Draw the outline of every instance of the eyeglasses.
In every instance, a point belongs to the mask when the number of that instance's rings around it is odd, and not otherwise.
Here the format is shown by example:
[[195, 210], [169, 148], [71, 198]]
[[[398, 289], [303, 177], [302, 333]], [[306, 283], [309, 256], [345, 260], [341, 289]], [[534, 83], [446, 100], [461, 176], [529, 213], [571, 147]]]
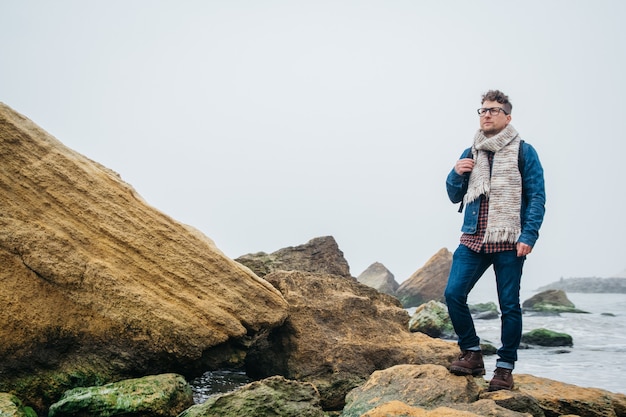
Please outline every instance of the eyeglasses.
[[480, 117], [484, 117], [488, 112], [491, 116], [497, 116], [502, 111], [505, 115], [509, 115], [508, 114], [503, 108], [497, 107], [493, 107], [491, 108], [483, 108], [477, 109], [477, 111]]

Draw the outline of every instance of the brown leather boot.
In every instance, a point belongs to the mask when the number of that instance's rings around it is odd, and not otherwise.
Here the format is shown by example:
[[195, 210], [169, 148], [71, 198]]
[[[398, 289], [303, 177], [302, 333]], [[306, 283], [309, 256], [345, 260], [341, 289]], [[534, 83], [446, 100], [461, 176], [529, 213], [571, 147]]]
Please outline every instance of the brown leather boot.
[[494, 372], [494, 375], [492, 379], [489, 384], [489, 391], [505, 390], [509, 390], [513, 389], [514, 383], [513, 379], [512, 370], [504, 368], [497, 367]]
[[484, 375], [485, 371], [483, 359], [481, 351], [467, 351], [462, 351], [462, 352], [457, 360], [451, 363], [450, 368], [450, 372], [456, 375], [464, 376], [467, 375], [477, 376]]

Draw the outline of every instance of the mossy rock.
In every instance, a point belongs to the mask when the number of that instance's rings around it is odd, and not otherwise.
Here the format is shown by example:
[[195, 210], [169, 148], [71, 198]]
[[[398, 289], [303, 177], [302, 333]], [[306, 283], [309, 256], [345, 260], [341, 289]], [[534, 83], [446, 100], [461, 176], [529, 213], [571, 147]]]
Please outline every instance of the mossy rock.
[[497, 348], [492, 344], [488, 342], [481, 342], [480, 345], [481, 350], [483, 355], [486, 356], [495, 355], [497, 352]]
[[538, 328], [522, 335], [522, 342], [534, 345], [551, 347], [560, 346], [573, 346], [573, 340], [571, 336], [565, 333], [561, 333], [542, 328]]
[[141, 378], [125, 380], [100, 386], [75, 388], [66, 392], [61, 399], [50, 407], [48, 417], [63, 416], [110, 416], [121, 415], [144, 416], [175, 416], [194, 404], [191, 387], [182, 376], [175, 374], [161, 374], [163, 375], [148, 376]]
[[475, 314], [489, 312], [493, 312], [498, 313], [498, 309], [496, 304], [493, 302], [489, 302], [485, 303], [481, 303], [473, 304], [468, 306], [471, 314]]
[[324, 417], [325, 415], [320, 405], [320, 396], [313, 384], [288, 380], [280, 376], [274, 376], [260, 381], [256, 381], [233, 392], [211, 397], [202, 404], [193, 406], [181, 413], [179, 417], [230, 417], [253, 416], [298, 417]]
[[568, 299], [566, 293], [561, 290], [548, 290], [537, 294], [526, 300], [522, 304], [524, 311], [557, 313], [587, 313], [587, 312], [577, 309], [573, 303]]
[[36, 412], [30, 407], [24, 406], [19, 398], [12, 394], [6, 393], [0, 393], [0, 416], [5, 417], [37, 417]]
[[455, 333], [448, 312], [446, 304], [432, 300], [427, 303], [420, 305], [413, 314], [409, 322], [409, 330], [412, 332], [420, 332], [426, 334], [431, 337], [451, 337]]
[[45, 415], [46, 411], [51, 404], [57, 401], [62, 396], [64, 392], [73, 388], [81, 386], [91, 386], [102, 385], [104, 382], [113, 378], [111, 375], [99, 373], [93, 369], [77, 365], [76, 368], [70, 371], [60, 370], [44, 370], [31, 375], [7, 377], [0, 380], [0, 391], [9, 391], [17, 396], [24, 402], [32, 407], [41, 415]]

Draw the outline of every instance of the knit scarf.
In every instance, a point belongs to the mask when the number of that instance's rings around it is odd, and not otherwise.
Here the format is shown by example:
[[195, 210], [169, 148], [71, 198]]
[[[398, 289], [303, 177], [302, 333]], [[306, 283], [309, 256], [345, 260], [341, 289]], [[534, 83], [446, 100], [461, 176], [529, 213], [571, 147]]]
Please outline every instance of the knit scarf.
[[[515, 243], [521, 234], [521, 222], [520, 218], [522, 191], [521, 176], [518, 166], [518, 155], [520, 143], [519, 135], [510, 123], [498, 134], [487, 138], [480, 129], [475, 135], [472, 150], [475, 160], [475, 165], [470, 175], [467, 193], [464, 198], [466, 204], [478, 199], [483, 193], [488, 200], [489, 207], [487, 227], [484, 239], [484, 243], [499, 242], [506, 242]], [[487, 151], [494, 152], [492, 166], [490, 167]]]

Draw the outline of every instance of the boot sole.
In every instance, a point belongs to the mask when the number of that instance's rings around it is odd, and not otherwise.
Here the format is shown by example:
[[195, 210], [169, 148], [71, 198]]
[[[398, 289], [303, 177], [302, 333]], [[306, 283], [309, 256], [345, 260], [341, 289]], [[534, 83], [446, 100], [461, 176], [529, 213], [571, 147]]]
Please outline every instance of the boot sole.
[[485, 369], [483, 368], [468, 369], [463, 367], [451, 366], [450, 368], [450, 372], [458, 376], [481, 376], [486, 374]]
[[489, 392], [491, 392], [503, 390], [513, 390], [513, 386], [509, 387], [501, 386], [492, 386], [490, 385], [488, 389]]

